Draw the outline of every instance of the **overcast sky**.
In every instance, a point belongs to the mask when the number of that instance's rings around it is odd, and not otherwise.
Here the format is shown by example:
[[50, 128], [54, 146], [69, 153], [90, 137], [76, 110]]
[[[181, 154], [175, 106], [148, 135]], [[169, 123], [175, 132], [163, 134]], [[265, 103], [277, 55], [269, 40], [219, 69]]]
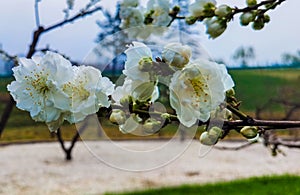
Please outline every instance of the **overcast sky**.
[[[199, 35], [199, 41], [207, 50], [213, 58], [219, 59], [221, 58], [230, 63], [231, 56], [240, 45], [255, 47], [257, 62], [261, 64], [272, 62], [280, 61], [283, 52], [295, 53], [297, 49], [300, 49], [300, 36], [299, 14], [300, 0], [288, 0], [275, 10], [270, 12], [271, 22], [261, 31], [255, 31], [248, 27], [240, 27], [237, 16], [234, 22], [230, 23], [225, 33], [220, 37], [214, 40], [208, 39], [205, 33], [205, 27], [201, 27], [201, 35]], [[0, 3], [0, 41], [4, 49], [13, 54], [17, 54], [26, 53], [30, 42], [32, 38], [32, 32], [35, 27], [34, 8], [34, 0], [2, 0]], [[54, 49], [56, 49], [72, 57], [76, 60], [82, 60], [84, 57], [95, 45], [94, 41], [99, 31], [95, 21], [101, 17], [101, 13], [97, 13], [92, 16], [43, 35], [39, 43], [39, 48], [43, 48], [48, 44]], [[65, 0], [43, 0], [40, 4], [40, 14], [41, 24], [48, 26], [61, 20], [63, 17], [62, 9], [66, 7]], [[237, 5], [244, 5], [244, 0], [218, 0], [219, 4], [228, 2], [231, 6], [233, 1]], [[75, 9], [82, 7], [89, 0], [76, 0]], [[114, 1], [110, 0], [101, 0], [105, 6], [108, 6]]]

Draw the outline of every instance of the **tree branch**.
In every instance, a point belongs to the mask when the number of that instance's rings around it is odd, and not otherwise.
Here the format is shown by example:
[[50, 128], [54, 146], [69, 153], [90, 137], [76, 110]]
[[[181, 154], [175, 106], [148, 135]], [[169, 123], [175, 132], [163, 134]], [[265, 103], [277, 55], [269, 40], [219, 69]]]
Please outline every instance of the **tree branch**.
[[259, 120], [253, 119], [248, 121], [246, 120], [242, 120], [228, 121], [224, 121], [224, 126], [225, 124], [226, 129], [231, 128], [247, 126], [252, 126], [269, 127], [271, 131], [271, 129], [278, 129], [295, 128], [299, 128], [300, 126], [300, 121], [283, 121], [265, 120]]

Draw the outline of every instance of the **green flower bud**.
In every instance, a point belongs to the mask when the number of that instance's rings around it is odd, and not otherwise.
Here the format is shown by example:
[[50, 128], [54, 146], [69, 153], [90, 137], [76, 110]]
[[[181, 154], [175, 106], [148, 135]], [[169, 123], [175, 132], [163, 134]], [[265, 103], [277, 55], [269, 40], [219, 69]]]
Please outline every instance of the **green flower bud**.
[[264, 18], [259, 18], [255, 20], [252, 26], [253, 29], [255, 30], [259, 30], [263, 29], [264, 25]]
[[216, 17], [212, 17], [214, 18], [206, 19], [205, 22], [207, 28], [206, 33], [210, 35], [211, 36], [209, 37], [214, 39], [221, 35], [226, 29], [227, 28], [227, 24], [225, 20], [220, 20]]
[[266, 14], [265, 14], [263, 19], [264, 21], [264, 23], [269, 23], [270, 21], [270, 16]]
[[220, 5], [215, 11], [215, 15], [216, 15], [221, 18], [226, 17], [232, 13], [232, 8], [226, 5]]
[[147, 119], [144, 124], [143, 127], [144, 131], [148, 133], [153, 133], [157, 132], [160, 128], [161, 126], [161, 122], [156, 120], [152, 118], [151, 119]]
[[205, 4], [203, 8], [204, 8], [203, 13], [203, 17], [213, 17], [215, 15], [215, 11], [216, 7], [214, 3], [210, 2], [209, 2]]
[[248, 25], [250, 22], [254, 21], [255, 17], [255, 14], [252, 12], [247, 12], [242, 14], [241, 13], [240, 20], [240, 24], [244, 26]]
[[200, 140], [200, 144], [201, 143], [204, 145], [211, 146], [216, 144], [218, 140], [218, 137], [210, 135], [208, 135], [210, 134], [206, 131], [202, 133], [199, 139]]
[[213, 137], [216, 137], [218, 139], [222, 134], [223, 130], [218, 127], [215, 126], [213, 127], [212, 128], [208, 130], [208, 134]]
[[197, 17], [191, 16], [190, 17], [186, 17], [186, 19], [185, 20], [188, 25], [192, 25], [197, 21]]
[[253, 6], [257, 4], [257, 1], [255, 0], [246, 0], [247, 5], [249, 6]]
[[243, 127], [240, 131], [240, 132], [244, 137], [248, 139], [252, 139], [256, 137], [258, 133], [258, 128], [254, 126], [247, 126]]
[[145, 102], [151, 99], [154, 89], [154, 83], [150, 82], [146, 82], [144, 83], [143, 83], [134, 89], [132, 93], [132, 97], [136, 100], [139, 100], [141, 102]]
[[228, 120], [233, 120], [233, 115], [231, 111], [227, 109], [225, 111], [225, 119]]
[[235, 90], [232, 88], [227, 91], [226, 92], [226, 97], [229, 98], [227, 97], [231, 97], [235, 96]]
[[126, 107], [130, 104], [132, 103], [132, 97], [130, 96], [126, 96], [120, 99], [120, 104], [125, 107]]
[[153, 62], [151, 57], [143, 57], [139, 62], [139, 64], [138, 69], [143, 72], [147, 72], [151, 70], [153, 67]]
[[126, 116], [125, 112], [119, 109], [114, 109], [111, 114], [109, 120], [113, 123], [119, 124], [120, 125], [124, 124], [126, 120]]
[[253, 29], [255, 30], [259, 30], [263, 29], [265, 25], [263, 21], [256, 20], [256, 22], [255, 20], [252, 26]]
[[178, 6], [174, 6], [172, 9], [173, 12], [178, 13], [180, 11], [180, 7]]
[[121, 6], [126, 7], [137, 7], [139, 3], [139, 1], [137, 0], [124, 0], [121, 4]]
[[143, 120], [139, 117], [139, 116], [135, 114], [131, 114], [129, 118], [125, 121], [125, 123], [119, 126], [119, 130], [123, 133], [126, 134], [124, 133], [129, 133], [134, 131], [138, 129], [140, 125], [139, 123]]

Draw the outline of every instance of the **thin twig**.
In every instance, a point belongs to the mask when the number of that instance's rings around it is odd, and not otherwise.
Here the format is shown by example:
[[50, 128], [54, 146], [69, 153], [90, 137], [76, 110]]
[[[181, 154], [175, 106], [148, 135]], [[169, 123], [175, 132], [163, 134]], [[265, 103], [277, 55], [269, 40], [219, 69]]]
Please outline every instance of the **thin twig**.
[[214, 146], [214, 149], [223, 150], [231, 150], [236, 151], [247, 148], [247, 147], [251, 146], [256, 143], [258, 142], [247, 142], [247, 143], [234, 147], [218, 146]]
[[38, 8], [39, 4], [40, 1], [39, 0], [35, 0], [35, 6], [34, 4], [35, 11], [35, 15], [36, 27], [38, 28], [40, 25], [40, 21], [39, 10], [39, 6]]

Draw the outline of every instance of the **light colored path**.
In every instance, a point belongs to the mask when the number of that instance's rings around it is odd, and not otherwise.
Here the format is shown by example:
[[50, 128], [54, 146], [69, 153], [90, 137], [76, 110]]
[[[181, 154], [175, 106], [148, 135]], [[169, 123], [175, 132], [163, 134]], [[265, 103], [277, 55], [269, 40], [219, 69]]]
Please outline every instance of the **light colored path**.
[[[77, 143], [73, 152], [74, 158], [72, 162], [66, 162], [58, 143], [49, 143], [35, 144], [15, 145], [0, 147], [0, 194], [101, 194], [107, 191], [117, 191], [137, 189], [170, 185], [176, 185], [184, 183], [202, 183], [229, 180], [246, 177], [273, 174], [291, 173], [300, 175], [300, 150], [285, 149], [287, 157], [280, 155], [274, 158], [270, 154], [268, 150], [259, 144], [240, 151], [221, 151], [213, 149], [205, 157], [199, 158], [198, 154], [200, 145], [197, 141], [194, 141], [184, 154], [171, 163], [155, 170], [146, 172], [131, 172], [114, 169], [99, 161], [89, 152], [83, 143]], [[161, 142], [149, 141], [140, 142], [134, 141], [122, 141], [119, 145], [133, 146], [141, 143], [146, 146], [153, 144], [161, 144]], [[102, 149], [103, 154], [109, 154], [113, 155], [109, 142], [104, 142], [92, 143]], [[237, 143], [223, 143], [231, 146]], [[128, 163], [125, 159], [123, 163]], [[156, 155], [164, 155], [159, 153]]]

